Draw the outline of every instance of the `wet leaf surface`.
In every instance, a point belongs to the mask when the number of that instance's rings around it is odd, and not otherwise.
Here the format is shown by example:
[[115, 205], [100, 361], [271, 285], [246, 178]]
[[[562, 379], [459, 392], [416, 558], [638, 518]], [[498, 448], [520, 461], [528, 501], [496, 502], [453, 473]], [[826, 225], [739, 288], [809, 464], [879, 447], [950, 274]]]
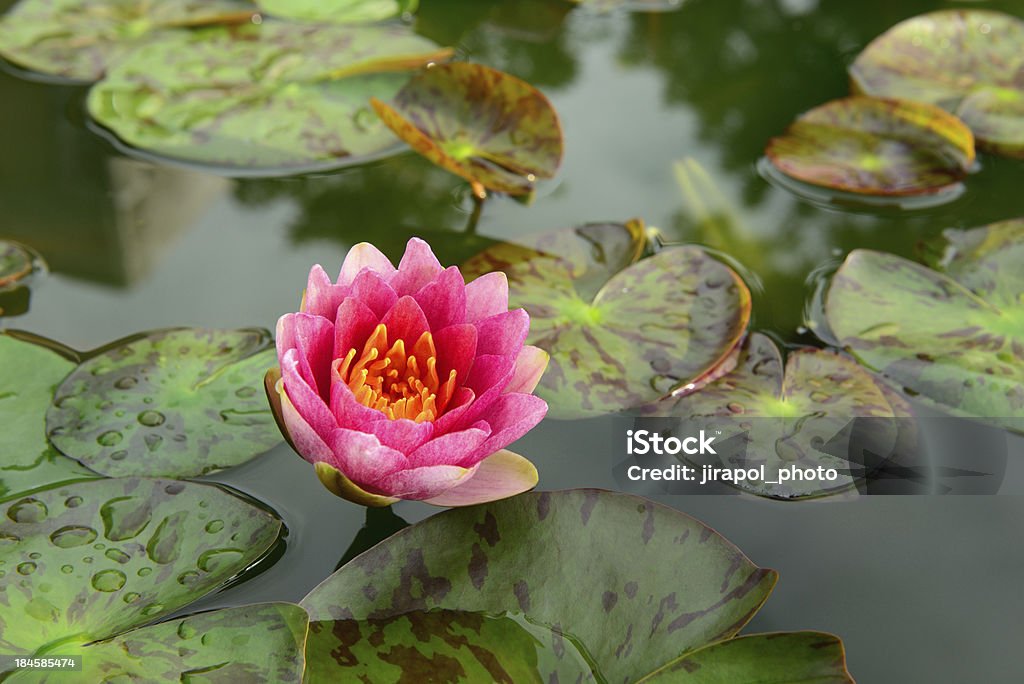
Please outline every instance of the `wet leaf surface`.
[[267, 21], [262, 24], [179, 33], [151, 42], [121, 63], [91, 90], [88, 100], [89, 114], [127, 144], [162, 156], [223, 167], [247, 175], [330, 168], [353, 163], [400, 149], [392, 133], [376, 118], [369, 103], [372, 96], [391, 98], [409, 77], [401, 72], [451, 54], [402, 25], [352, 27]]
[[380, 21], [415, 10], [419, 0], [256, 0], [256, 4], [265, 12], [273, 16], [304, 21], [319, 21], [342, 24], [350, 24]]
[[904, 98], [935, 104], [957, 114], [974, 131], [980, 148], [1014, 156], [1024, 156], [1024, 59], [1020, 50], [1024, 42], [1024, 21], [1010, 15], [988, 10], [944, 10], [921, 15], [899, 23], [869, 44], [850, 67], [854, 89], [869, 95]]
[[387, 125], [416, 151], [452, 173], [489, 189], [516, 195], [530, 194], [536, 179], [553, 177], [561, 162], [563, 144], [561, 128], [557, 114], [545, 96], [532, 86], [510, 75], [479, 64], [456, 62], [420, 70], [389, 102], [377, 97], [373, 102], [374, 109]]
[[215, 486], [166, 480], [126, 478], [74, 483], [40, 491], [4, 505], [0, 525], [0, 569], [5, 574], [0, 588], [5, 609], [0, 617], [0, 653], [25, 655], [60, 642], [76, 646], [111, 636], [166, 615], [212, 591], [259, 559], [277, 539], [282, 526], [276, 517]]
[[262, 376], [277, 361], [272, 341], [268, 332], [255, 329], [231, 330], [171, 329], [130, 337], [117, 342], [79, 365], [60, 385], [45, 419], [52, 446], [98, 472], [109, 476], [195, 476], [244, 463], [280, 443], [281, 437], [263, 393]]
[[406, 682], [436, 681], [451, 684], [474, 684], [478, 682], [505, 682], [519, 684], [547, 684], [551, 682], [595, 682], [590, 668], [571, 642], [550, 629], [513, 616], [493, 616], [477, 613], [438, 610], [428, 612], [416, 611], [382, 619], [322, 621], [311, 623], [307, 650], [308, 676], [311, 681], [366, 681], [375, 684], [398, 684]]
[[235, 24], [249, 22], [257, 10], [253, 4], [239, 0], [164, 0], [144, 3], [133, 0], [21, 0], [0, 21], [0, 56], [27, 69], [76, 81], [96, 81], [116, 62], [138, 47], [172, 33], [185, 33], [174, 29], [216, 24]]
[[467, 262], [462, 269], [468, 279], [490, 271], [505, 271], [509, 282], [511, 307], [524, 307], [532, 317], [528, 342], [547, 350], [552, 358], [537, 391], [550, 405], [549, 415], [560, 419], [612, 413], [659, 399], [675, 387], [696, 381], [718, 366], [732, 352], [744, 332], [750, 317], [750, 292], [736, 273], [696, 246], [673, 247], [638, 261], [646, 243], [642, 222], [624, 224], [596, 224], [544, 234], [518, 244], [504, 243], [486, 250]]
[[442, 609], [499, 614], [519, 612], [532, 622], [546, 624], [579, 646], [609, 681], [629, 681], [650, 672], [684, 652], [734, 635], [762, 605], [776, 580], [776, 572], [757, 567], [713, 530], [677, 511], [637, 497], [595, 490], [528, 493], [491, 504], [447, 511], [407, 528], [352, 561], [311, 592], [302, 602], [314, 621], [385, 619], [413, 611]]
[[949, 189], [965, 177], [975, 158], [973, 135], [963, 122], [936, 106], [923, 103], [857, 96], [832, 101], [802, 114], [783, 135], [772, 139], [766, 149], [767, 158], [783, 173], [800, 181], [840, 191], [871, 195], [898, 196], [929, 194]]

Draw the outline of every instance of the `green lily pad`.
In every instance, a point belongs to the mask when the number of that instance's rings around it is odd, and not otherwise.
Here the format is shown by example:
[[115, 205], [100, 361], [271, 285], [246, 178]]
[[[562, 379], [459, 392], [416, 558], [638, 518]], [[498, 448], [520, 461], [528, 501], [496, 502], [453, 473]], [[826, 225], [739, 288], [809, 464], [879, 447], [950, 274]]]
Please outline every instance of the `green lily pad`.
[[924, 103], [857, 96], [829, 102], [801, 115], [783, 135], [769, 140], [765, 156], [783, 173], [800, 181], [836, 190], [868, 195], [901, 196], [932, 194], [952, 188], [965, 177], [975, 158], [973, 135], [964, 123], [937, 106]]
[[241, 464], [279, 444], [281, 437], [264, 395], [262, 377], [277, 358], [268, 332], [255, 329], [232, 330], [172, 329], [124, 338], [79, 365], [59, 386], [45, 420], [52, 446], [101, 474], [112, 476], [149, 476], [190, 477]]
[[0, 589], [5, 609], [0, 617], [0, 654], [47, 653], [66, 645], [79, 654], [81, 645], [113, 636], [166, 615], [212, 591], [259, 559], [278, 538], [282, 525], [276, 517], [215, 486], [167, 480], [126, 478], [74, 483], [44, 490], [5, 505], [0, 520], [0, 567], [6, 575]]
[[[34, 342], [0, 333], [0, 426], [0, 453], [3, 457], [0, 467], [0, 502], [15, 498], [26, 492], [51, 485], [98, 477], [95, 473], [52, 449], [46, 439], [45, 416], [55, 389], [75, 367], [76, 362], [55, 350], [54, 343], [42, 340]], [[69, 349], [64, 354], [74, 354]]]
[[643, 223], [636, 221], [626, 224], [595, 224], [528, 238], [523, 245], [504, 243], [483, 251], [462, 267], [467, 279], [492, 271], [504, 271], [509, 280], [510, 306], [525, 308], [532, 318], [528, 342], [546, 350], [552, 358], [536, 392], [548, 402], [552, 418], [573, 418], [605, 414], [653, 402], [678, 387], [697, 382], [727, 360], [744, 334], [750, 316], [751, 296], [740, 276], [697, 246], [671, 247], [638, 262], [646, 244]]
[[[756, 332], [747, 339], [734, 370], [697, 391], [667, 398], [642, 408], [642, 414], [685, 418], [679, 433], [692, 434], [691, 425], [710, 426], [721, 432], [716, 441], [720, 445], [732, 439], [729, 453], [719, 446], [716, 467], [749, 469], [764, 466], [764, 478], [729, 482], [738, 488], [765, 497], [788, 499], [823, 496], [851, 488], [859, 474], [850, 459], [842, 433], [857, 419], [874, 418], [861, 432], [870, 431], [875, 453], [890, 454], [899, 436], [899, 420], [883, 420], [911, 416], [908, 405], [895, 396], [896, 408], [884, 388], [878, 385], [871, 375], [851, 359], [827, 350], [805, 348], [791, 352], [785, 362], [777, 345], [767, 336]], [[815, 478], [794, 477], [794, 469], [815, 471]], [[834, 469], [838, 476], [833, 479], [821, 476], [817, 468]]]
[[590, 666], [574, 645], [559, 633], [516, 616], [494, 616], [478, 613], [438, 610], [416, 611], [380, 619], [311, 622], [306, 656], [308, 681], [362, 681], [377, 684], [400, 684], [406, 682], [443, 681], [449, 684], [474, 684], [478, 682], [505, 682], [519, 684], [547, 684], [551, 682], [595, 682]]
[[877, 38], [865, 48], [849, 68], [854, 89], [864, 94], [910, 99], [937, 105], [957, 114], [974, 131], [980, 148], [1024, 158], [1024, 59], [1020, 50], [1024, 42], [1024, 21], [1010, 15], [988, 10], [944, 10], [921, 15], [901, 22]]
[[374, 109], [387, 125], [416, 151], [440, 166], [477, 186], [514, 195], [526, 195], [532, 192], [536, 178], [552, 178], [560, 166], [563, 150], [562, 131], [556, 111], [542, 93], [527, 83], [507, 74], [479, 64], [459, 62], [443, 65], [432, 65], [420, 71], [387, 103], [380, 97], [372, 101]]
[[817, 632], [794, 632], [749, 635], [710, 645], [673, 661], [657, 671], [639, 680], [636, 684], [742, 684], [758, 682], [776, 682], [780, 684], [853, 684], [853, 679], [846, 668], [844, 648], [841, 641], [833, 635]]
[[353, 560], [312, 591], [302, 602], [313, 621], [385, 619], [413, 611], [441, 609], [498, 614], [519, 612], [532, 622], [547, 625], [576, 644], [608, 682], [632, 681], [683, 653], [735, 635], [765, 601], [776, 579], [776, 572], [759, 568], [710, 528], [677, 511], [633, 496], [595, 490], [528, 493], [491, 504], [447, 511], [405, 529]]
[[450, 51], [416, 35], [404, 25], [349, 27], [324, 24], [302, 24], [268, 20], [258, 25], [179, 32], [149, 43], [110, 70], [109, 74], [89, 92], [88, 106], [91, 116], [125, 143], [151, 153], [185, 161], [216, 165], [247, 175], [333, 168], [400, 150], [393, 136], [371, 111], [371, 97], [392, 97], [408, 79], [407, 69], [450, 56]]
[[29, 277], [38, 269], [39, 257], [24, 246], [17, 243], [5, 240], [0, 240], [0, 289], [6, 289], [17, 285]]
[[1013, 254], [1019, 255], [1024, 244], [1024, 222], [1017, 221], [952, 234], [954, 246], [944, 273], [893, 255], [865, 250], [853, 251], [832, 279], [824, 304], [827, 324], [838, 343], [850, 350], [859, 360], [920, 400], [960, 415], [974, 416], [1024, 433], [1024, 301], [1021, 296], [1019, 262], [1011, 262]]
[[256, 4], [265, 12], [273, 16], [304, 21], [326, 22], [344, 24], [374, 22], [415, 11], [419, 0], [256, 0]]
[[158, 2], [139, 2], [135, 0], [21, 0], [0, 21], [0, 56], [27, 69], [76, 81], [97, 81], [114, 64], [135, 49], [180, 28], [219, 24], [236, 24], [250, 22], [257, 10], [251, 3], [240, 0], [162, 0]]

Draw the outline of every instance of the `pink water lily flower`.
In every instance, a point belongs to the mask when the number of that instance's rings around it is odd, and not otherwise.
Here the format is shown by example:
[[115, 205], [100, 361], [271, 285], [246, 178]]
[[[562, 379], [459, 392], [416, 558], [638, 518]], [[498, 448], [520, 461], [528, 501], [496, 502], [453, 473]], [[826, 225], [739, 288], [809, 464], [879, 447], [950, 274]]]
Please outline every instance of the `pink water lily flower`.
[[315, 465], [320, 480], [335, 494], [366, 506], [384, 506], [401, 499], [421, 500], [441, 506], [467, 505], [499, 499], [526, 491], [537, 484], [537, 471], [529, 461], [503, 448], [533, 428], [547, 412], [547, 403], [532, 394], [548, 362], [546, 352], [525, 344], [530, 318], [523, 309], [508, 310], [508, 286], [504, 273], [491, 273], [466, 284], [457, 267], [443, 268], [425, 241], [411, 239], [397, 269], [378, 249], [364, 242], [349, 251], [335, 283], [319, 265], [312, 267], [300, 312], [281, 316], [276, 330], [279, 367], [267, 374], [267, 392], [286, 438], [302, 457]]

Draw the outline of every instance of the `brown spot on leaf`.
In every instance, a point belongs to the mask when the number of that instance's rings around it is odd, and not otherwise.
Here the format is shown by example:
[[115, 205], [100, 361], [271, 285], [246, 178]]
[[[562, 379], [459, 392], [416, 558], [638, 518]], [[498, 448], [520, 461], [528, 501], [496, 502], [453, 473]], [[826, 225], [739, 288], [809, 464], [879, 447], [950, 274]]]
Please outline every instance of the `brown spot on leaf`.
[[479, 544], [473, 543], [471, 550], [471, 556], [468, 567], [468, 573], [473, 585], [477, 590], [481, 589], [488, 574], [488, 559], [482, 548]]
[[494, 547], [500, 540], [500, 534], [498, 528], [498, 524], [496, 519], [492, 513], [488, 510], [482, 523], [475, 524], [473, 529], [483, 540], [487, 542], [489, 546]]
[[529, 611], [530, 607], [530, 600], [528, 584], [525, 580], [518, 580], [513, 587], [514, 594], [519, 604], [520, 608], [524, 613]]
[[603, 608], [606, 613], [610, 612], [617, 602], [618, 598], [617, 592], [605, 591], [602, 597], [602, 604]]

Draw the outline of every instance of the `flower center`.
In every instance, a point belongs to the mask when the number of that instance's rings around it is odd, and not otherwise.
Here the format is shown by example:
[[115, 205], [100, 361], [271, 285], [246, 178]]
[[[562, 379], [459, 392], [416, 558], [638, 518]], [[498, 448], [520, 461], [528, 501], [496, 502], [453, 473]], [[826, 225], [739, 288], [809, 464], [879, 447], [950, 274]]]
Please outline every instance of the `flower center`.
[[393, 420], [405, 418], [420, 422], [433, 420], [442, 413], [453, 395], [456, 379], [456, 370], [452, 370], [443, 385], [438, 377], [436, 348], [430, 332], [424, 332], [407, 354], [404, 340], [398, 339], [389, 348], [387, 326], [379, 323], [364, 345], [361, 354], [354, 348], [350, 349], [344, 358], [334, 360], [334, 371], [348, 386], [361, 404], [380, 411]]

